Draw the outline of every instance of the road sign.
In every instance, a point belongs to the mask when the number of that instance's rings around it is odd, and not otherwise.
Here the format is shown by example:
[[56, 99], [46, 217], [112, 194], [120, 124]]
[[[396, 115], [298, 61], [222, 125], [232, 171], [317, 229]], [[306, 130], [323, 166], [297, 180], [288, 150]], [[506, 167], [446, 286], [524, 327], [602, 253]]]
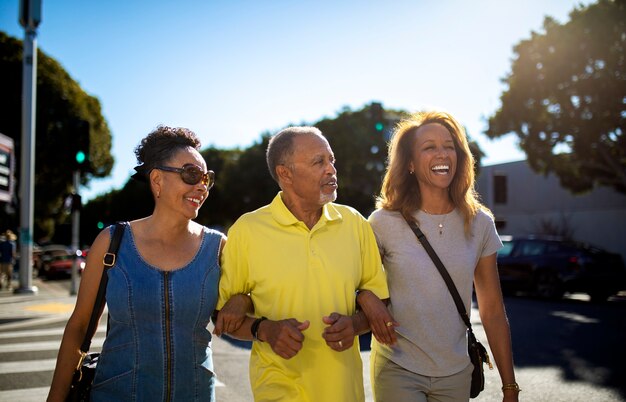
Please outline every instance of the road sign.
[[10, 202], [12, 198], [14, 185], [14, 144], [13, 139], [0, 133], [0, 201]]

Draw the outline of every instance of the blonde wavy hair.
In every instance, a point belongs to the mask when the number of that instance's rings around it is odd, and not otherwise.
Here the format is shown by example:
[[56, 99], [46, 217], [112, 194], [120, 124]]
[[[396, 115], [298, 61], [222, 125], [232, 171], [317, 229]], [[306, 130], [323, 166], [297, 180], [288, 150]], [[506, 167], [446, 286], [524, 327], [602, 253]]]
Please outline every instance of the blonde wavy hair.
[[474, 159], [469, 147], [464, 129], [453, 116], [440, 110], [416, 113], [400, 121], [397, 125], [389, 144], [387, 169], [384, 177], [380, 194], [375, 207], [400, 212], [404, 218], [414, 221], [413, 213], [421, 207], [422, 199], [418, 183], [414, 175], [409, 174], [409, 167], [412, 157], [417, 130], [424, 125], [435, 123], [442, 125], [450, 132], [454, 143], [457, 156], [457, 169], [449, 188], [450, 196], [453, 203], [463, 214], [465, 234], [469, 235], [472, 221], [480, 209], [491, 215], [490, 210], [480, 203], [475, 188]]

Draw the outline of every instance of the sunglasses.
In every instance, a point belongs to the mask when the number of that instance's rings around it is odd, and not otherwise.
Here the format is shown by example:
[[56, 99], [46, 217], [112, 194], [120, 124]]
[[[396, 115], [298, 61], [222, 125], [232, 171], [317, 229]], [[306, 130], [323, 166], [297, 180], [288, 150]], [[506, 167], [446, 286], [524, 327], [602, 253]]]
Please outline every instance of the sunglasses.
[[184, 183], [191, 185], [195, 185], [201, 182], [207, 187], [207, 190], [213, 187], [215, 180], [215, 173], [209, 169], [206, 173], [199, 166], [192, 164], [186, 164], [181, 168], [170, 167], [164, 166], [158, 166], [154, 168], [164, 171], [179, 173]]

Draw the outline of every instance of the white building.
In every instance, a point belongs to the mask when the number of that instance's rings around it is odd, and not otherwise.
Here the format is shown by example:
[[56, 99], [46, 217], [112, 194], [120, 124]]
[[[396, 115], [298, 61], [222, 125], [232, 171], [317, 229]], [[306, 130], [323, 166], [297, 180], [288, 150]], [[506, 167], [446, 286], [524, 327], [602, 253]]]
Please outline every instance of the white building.
[[534, 172], [525, 161], [513, 162], [481, 167], [481, 172], [477, 180], [477, 190], [482, 198], [482, 202], [491, 209], [495, 216], [498, 232], [503, 235], [554, 234], [568, 234], [575, 240], [592, 244], [613, 252], [620, 253], [626, 262], [626, 196], [606, 187], [597, 188], [590, 192], [580, 195], [575, 195], [560, 186], [558, 178], [553, 174], [545, 176]]

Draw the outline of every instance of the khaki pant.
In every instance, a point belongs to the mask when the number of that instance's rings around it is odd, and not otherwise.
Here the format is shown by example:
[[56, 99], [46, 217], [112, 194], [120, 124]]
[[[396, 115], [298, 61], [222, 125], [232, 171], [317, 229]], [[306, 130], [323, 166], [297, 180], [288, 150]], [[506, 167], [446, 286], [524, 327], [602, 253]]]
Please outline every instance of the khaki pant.
[[0, 263], [0, 288], [11, 288], [11, 284], [13, 272], [13, 264], [11, 263]]
[[473, 365], [471, 363], [459, 373], [444, 377], [433, 377], [423, 376], [407, 370], [372, 350], [370, 358], [370, 370], [373, 393], [376, 402], [396, 402], [400, 401], [413, 402], [454, 402], [469, 401]]

